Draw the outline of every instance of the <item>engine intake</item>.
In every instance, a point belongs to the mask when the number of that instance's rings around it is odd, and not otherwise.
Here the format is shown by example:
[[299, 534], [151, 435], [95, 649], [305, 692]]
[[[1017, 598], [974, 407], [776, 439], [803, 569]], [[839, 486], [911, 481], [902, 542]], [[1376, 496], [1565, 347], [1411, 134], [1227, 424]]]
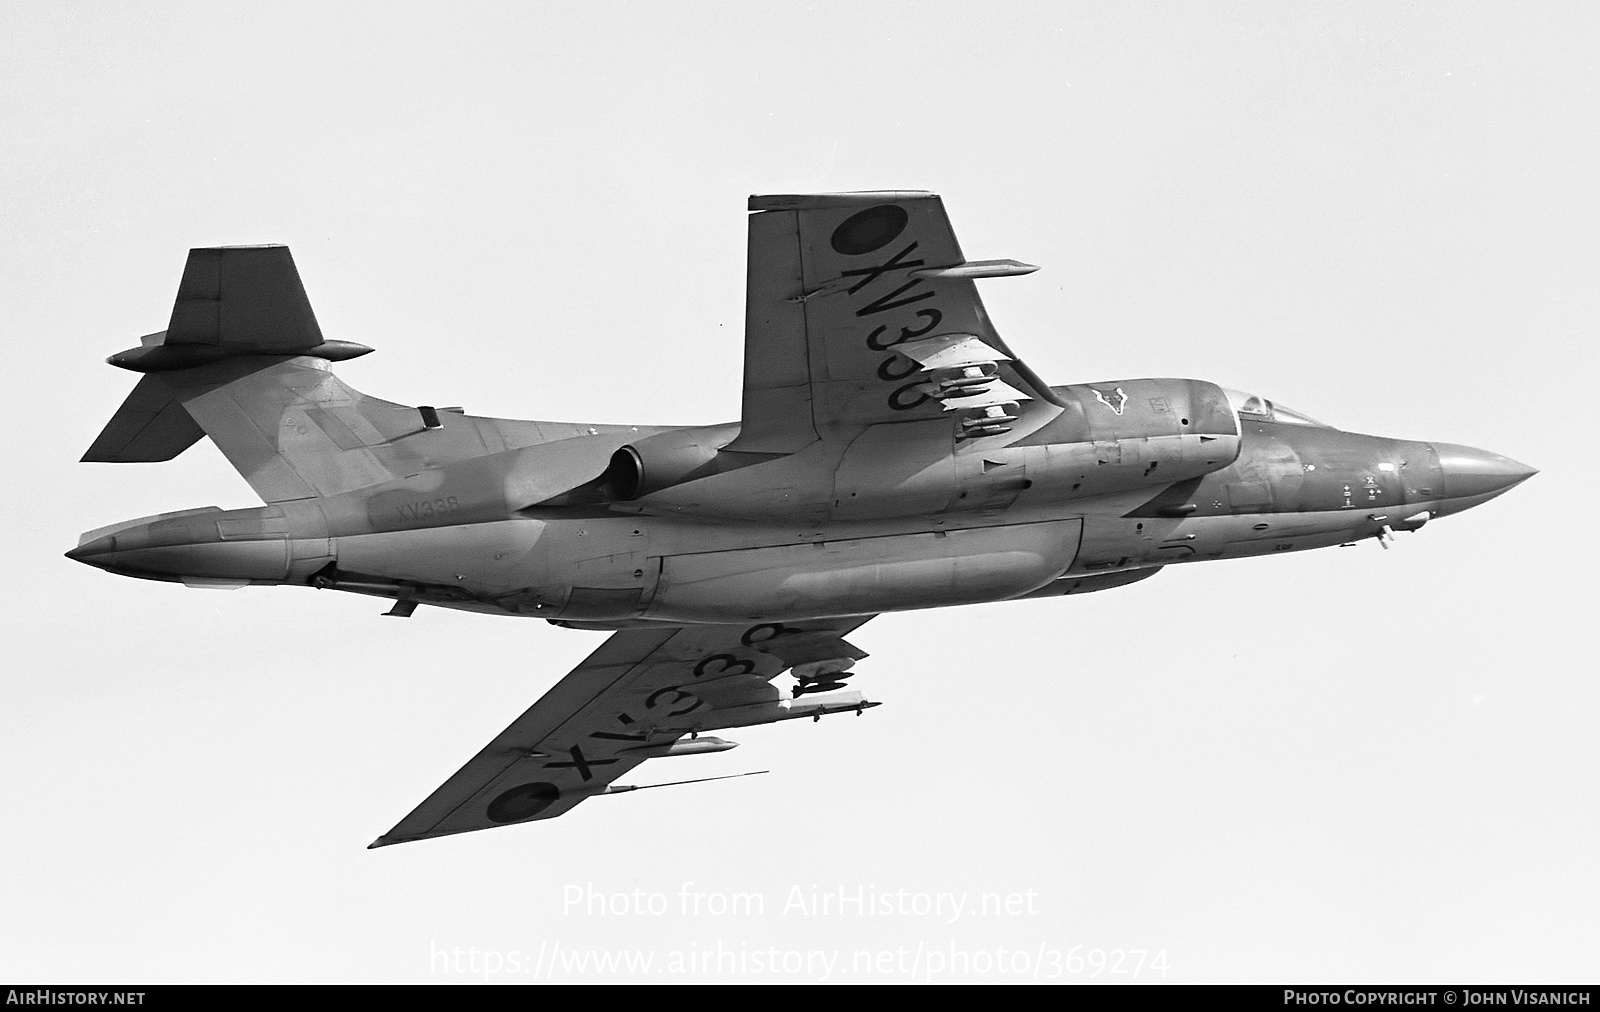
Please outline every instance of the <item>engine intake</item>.
[[523, 511], [555, 509], [634, 500], [682, 483], [767, 459], [768, 455], [722, 452], [722, 448], [736, 436], [739, 430], [738, 423], [658, 432], [614, 451], [605, 470], [596, 478]]
[[614, 452], [603, 478], [618, 500], [633, 500], [670, 487], [724, 470], [717, 462], [719, 450], [738, 433], [738, 425], [722, 425], [662, 432], [621, 448]]

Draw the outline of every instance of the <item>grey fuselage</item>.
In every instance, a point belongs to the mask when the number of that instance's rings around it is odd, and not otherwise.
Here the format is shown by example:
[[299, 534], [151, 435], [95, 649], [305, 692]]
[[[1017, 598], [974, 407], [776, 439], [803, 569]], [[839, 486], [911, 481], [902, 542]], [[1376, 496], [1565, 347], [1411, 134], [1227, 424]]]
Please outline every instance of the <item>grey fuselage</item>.
[[[740, 623], [876, 613], [1107, 589], [1144, 578], [1164, 565], [1297, 551], [1380, 537], [1483, 503], [1536, 472], [1510, 459], [1468, 447], [1347, 433], [1198, 380], [1143, 379], [1053, 388], [1054, 402], [1025, 401], [1006, 440], [929, 439], [945, 419], [871, 426], [848, 439], [824, 439], [789, 455], [729, 453], [739, 425], [674, 428], [618, 426], [574, 427], [571, 437], [465, 459], [355, 491], [227, 512], [210, 506], [91, 531], [69, 557], [125, 575], [202, 585], [293, 584], [345, 590], [412, 602], [600, 628], [650, 623]], [[445, 424], [471, 424], [474, 419], [446, 413]]]

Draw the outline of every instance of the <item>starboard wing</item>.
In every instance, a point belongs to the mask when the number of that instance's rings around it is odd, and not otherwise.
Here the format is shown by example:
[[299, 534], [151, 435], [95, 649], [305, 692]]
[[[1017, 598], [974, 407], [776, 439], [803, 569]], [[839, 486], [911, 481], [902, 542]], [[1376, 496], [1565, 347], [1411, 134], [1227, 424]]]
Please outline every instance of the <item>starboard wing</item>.
[[1008, 406], [1022, 395], [1054, 400], [1047, 387], [1009, 351], [994, 329], [976, 292], [975, 279], [1028, 273], [1037, 268], [1010, 260], [968, 262], [961, 252], [939, 196], [916, 191], [751, 196], [750, 203], [742, 433], [729, 450], [791, 453], [818, 439], [849, 438], [871, 424], [949, 417], [952, 436], [989, 434], [1003, 426]]
[[703, 749], [685, 735], [873, 706], [855, 693], [786, 699], [772, 679], [792, 668], [802, 677], [844, 669], [866, 654], [842, 639], [872, 616], [744, 626], [711, 626], [628, 629], [616, 632], [390, 831], [370, 845], [374, 847], [557, 817], [593, 795], [616, 792], [612, 782], [649, 758], [730, 747], [716, 739]]

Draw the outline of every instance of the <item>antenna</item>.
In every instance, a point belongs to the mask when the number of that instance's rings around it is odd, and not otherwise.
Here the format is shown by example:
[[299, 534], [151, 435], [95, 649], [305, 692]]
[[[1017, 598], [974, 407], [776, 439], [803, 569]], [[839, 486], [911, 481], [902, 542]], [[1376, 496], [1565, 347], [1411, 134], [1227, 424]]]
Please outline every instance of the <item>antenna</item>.
[[753, 771], [744, 773], [647, 785], [613, 785], [606, 788], [601, 794], [615, 794], [666, 786], [671, 786], [765, 774], [771, 771]]

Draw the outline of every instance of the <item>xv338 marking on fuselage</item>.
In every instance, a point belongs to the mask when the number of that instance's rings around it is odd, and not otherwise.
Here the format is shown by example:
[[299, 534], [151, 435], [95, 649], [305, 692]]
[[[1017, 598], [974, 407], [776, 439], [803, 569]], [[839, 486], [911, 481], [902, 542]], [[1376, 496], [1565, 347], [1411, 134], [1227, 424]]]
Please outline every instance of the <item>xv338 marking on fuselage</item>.
[[1274, 402], [1198, 380], [1153, 378], [1051, 387], [1017, 357], [992, 327], [974, 281], [1033, 272], [1015, 260], [966, 260], [936, 195], [911, 191], [751, 197], [742, 414], [736, 423], [690, 427], [516, 421], [382, 401], [345, 386], [331, 367], [371, 349], [323, 337], [286, 247], [228, 247], [191, 250], [169, 325], [110, 361], [143, 377], [84, 457], [89, 461], [166, 461], [208, 435], [265, 501], [262, 507], [189, 509], [90, 530], [67, 556], [118, 574], [204, 586], [292, 584], [391, 598], [395, 617], [432, 605], [610, 632], [600, 646], [373, 846], [555, 817], [594, 795], [638, 789], [614, 782], [644, 760], [732, 749], [711, 731], [875, 707], [847, 684], [864, 653], [844, 638], [880, 612], [1096, 592], [1144, 579], [1173, 564], [1294, 551], [1391, 536], [1490, 500], [1535, 472], [1508, 458], [1468, 447], [1342, 432]]

